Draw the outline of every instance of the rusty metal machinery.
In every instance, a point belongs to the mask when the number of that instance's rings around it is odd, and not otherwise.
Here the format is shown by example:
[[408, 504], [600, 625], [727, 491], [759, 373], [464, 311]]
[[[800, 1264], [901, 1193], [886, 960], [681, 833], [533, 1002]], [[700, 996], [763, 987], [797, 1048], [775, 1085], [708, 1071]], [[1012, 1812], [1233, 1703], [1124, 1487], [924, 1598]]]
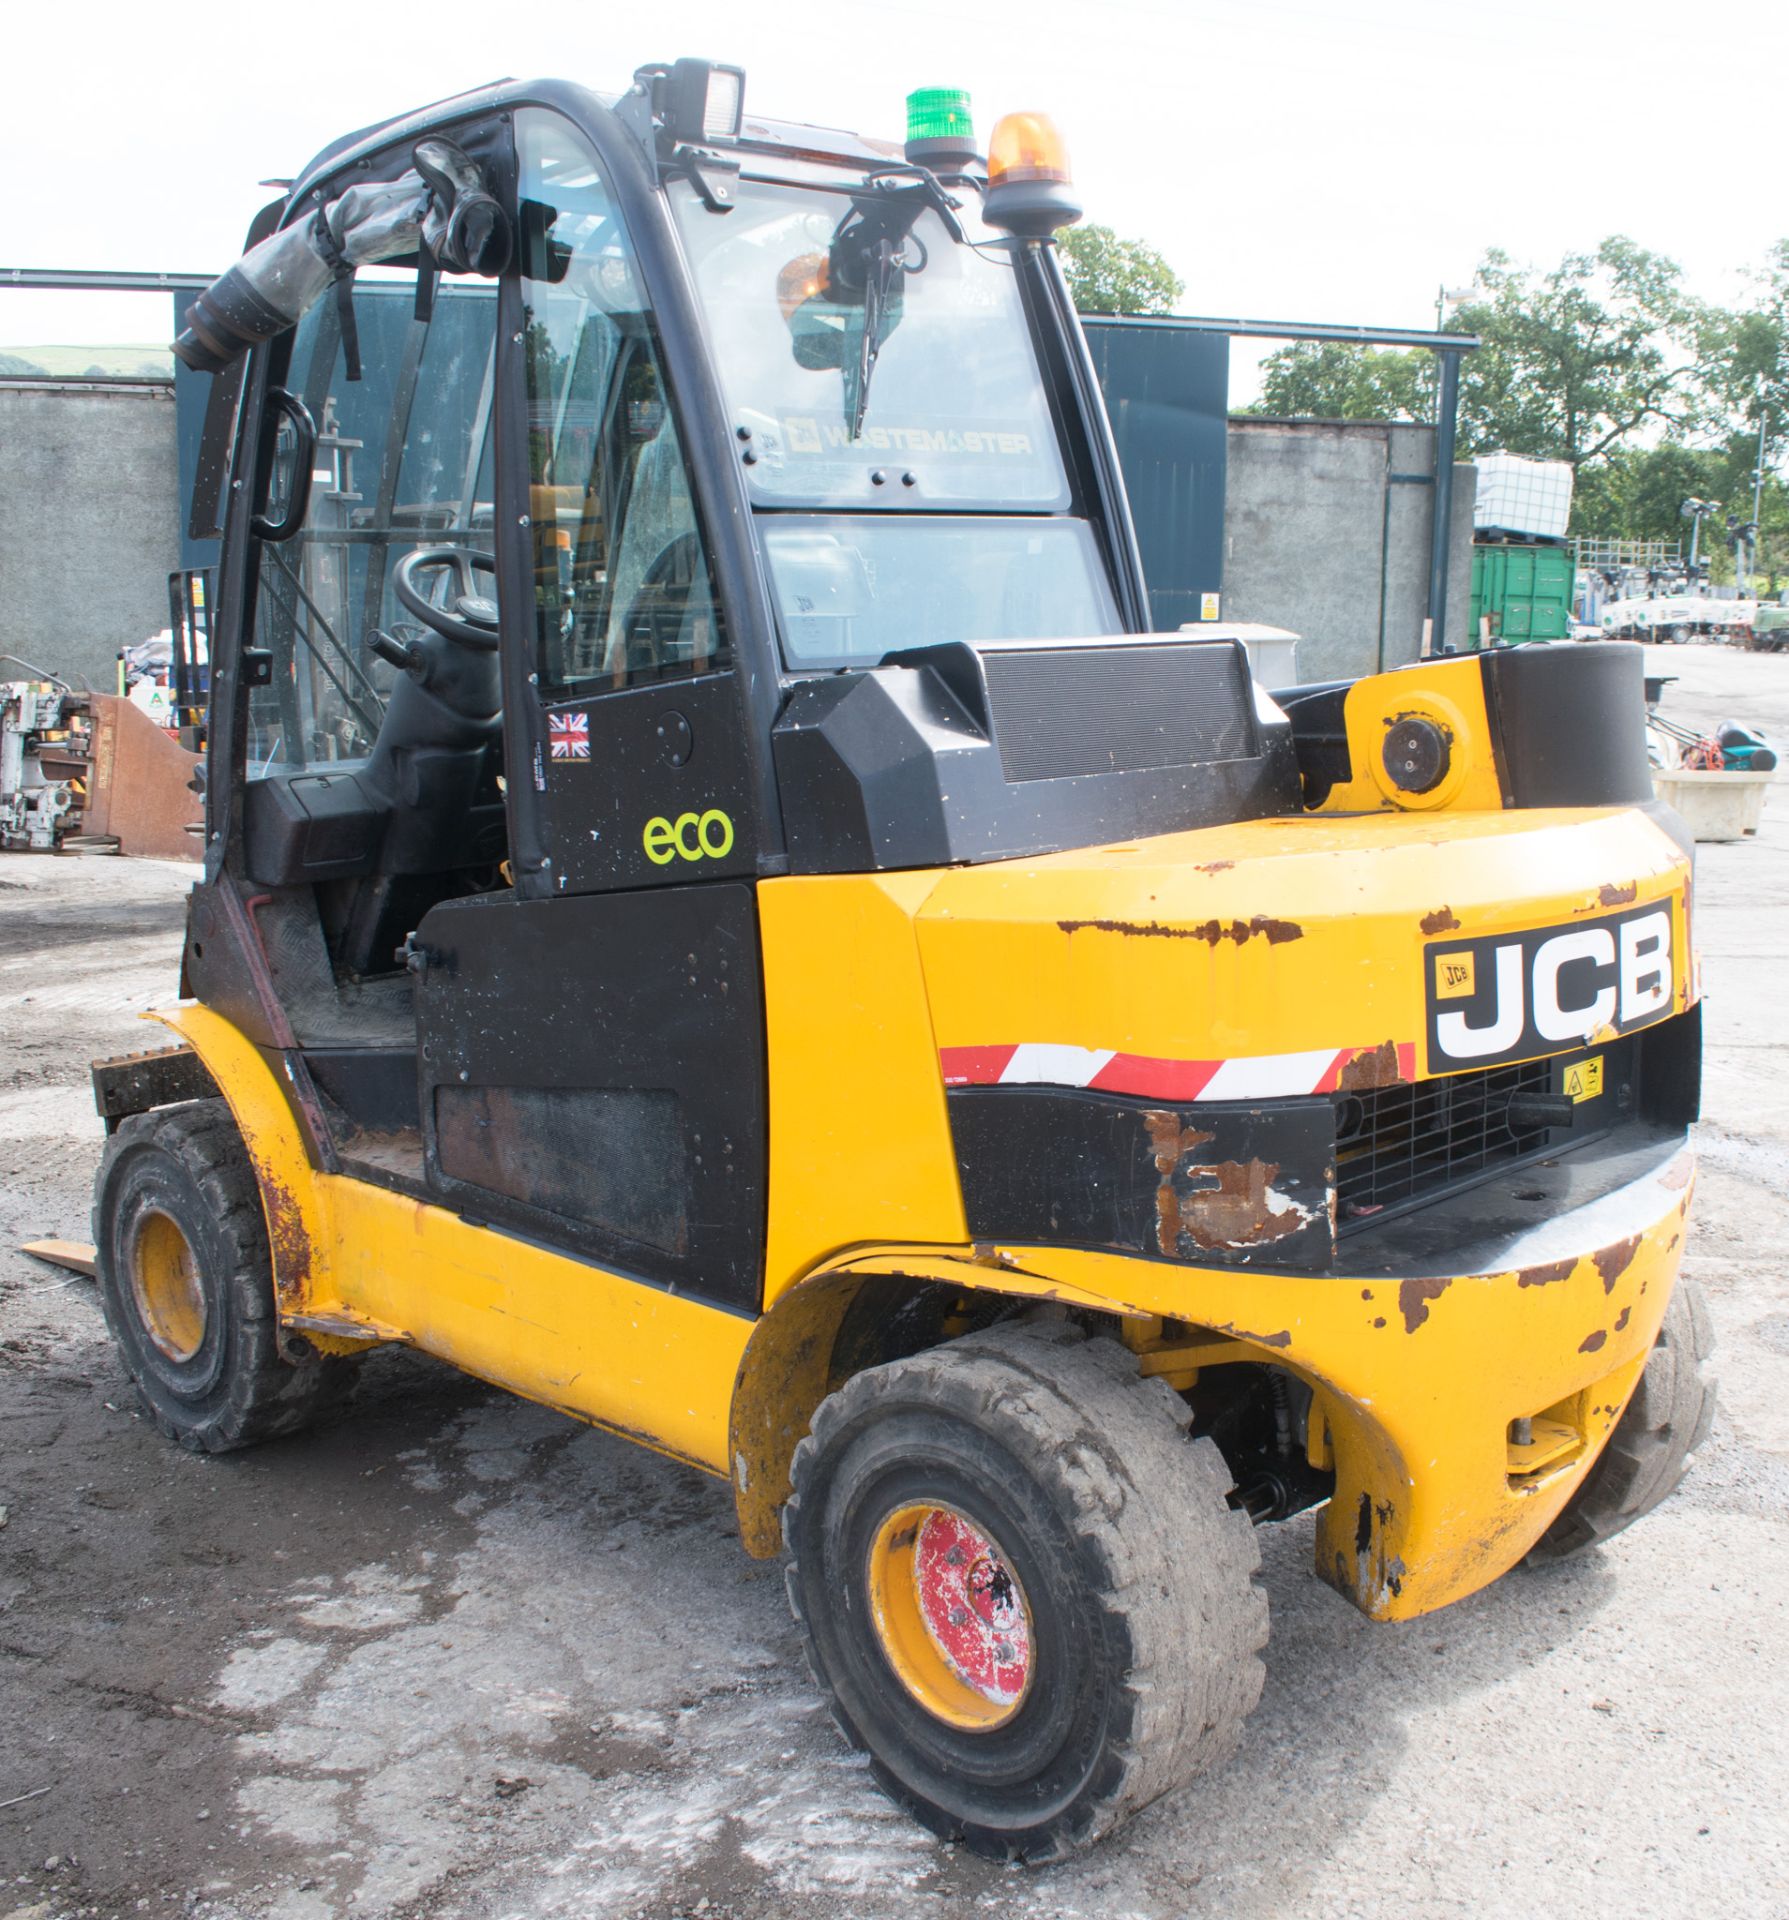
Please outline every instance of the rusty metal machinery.
[[89, 696], [33, 680], [0, 682], [0, 848], [10, 851], [54, 851], [80, 832], [85, 810], [93, 720]]
[[200, 760], [126, 697], [73, 690], [39, 681], [0, 682], [0, 851], [101, 851], [148, 857], [197, 859], [201, 846], [202, 803], [195, 777]]

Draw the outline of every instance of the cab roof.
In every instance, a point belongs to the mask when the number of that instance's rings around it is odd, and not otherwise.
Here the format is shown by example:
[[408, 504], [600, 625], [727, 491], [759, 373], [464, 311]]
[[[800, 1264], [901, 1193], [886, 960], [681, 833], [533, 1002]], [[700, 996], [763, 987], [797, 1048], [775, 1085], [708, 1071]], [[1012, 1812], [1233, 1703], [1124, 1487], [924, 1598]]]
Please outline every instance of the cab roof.
[[[577, 82], [546, 78], [524, 81], [505, 77], [459, 94], [451, 95], [342, 136], [319, 151], [293, 181], [290, 198], [295, 201], [345, 164], [374, 155], [409, 138], [418, 137], [445, 117], [469, 117], [535, 104], [587, 117], [593, 109], [612, 110], [623, 95], [593, 91]], [[850, 131], [758, 117], [747, 113], [736, 146], [827, 160], [860, 161], [870, 166], [903, 155], [899, 143], [868, 139]]]

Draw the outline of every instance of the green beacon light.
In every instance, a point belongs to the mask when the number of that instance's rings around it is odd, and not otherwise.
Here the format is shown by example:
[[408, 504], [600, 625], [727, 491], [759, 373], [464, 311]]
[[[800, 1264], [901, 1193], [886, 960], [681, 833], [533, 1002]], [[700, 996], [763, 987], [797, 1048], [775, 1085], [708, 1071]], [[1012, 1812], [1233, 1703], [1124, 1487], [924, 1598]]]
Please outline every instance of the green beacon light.
[[908, 118], [905, 154], [908, 161], [940, 173], [957, 173], [978, 163], [969, 93], [955, 88], [920, 88], [907, 95]]

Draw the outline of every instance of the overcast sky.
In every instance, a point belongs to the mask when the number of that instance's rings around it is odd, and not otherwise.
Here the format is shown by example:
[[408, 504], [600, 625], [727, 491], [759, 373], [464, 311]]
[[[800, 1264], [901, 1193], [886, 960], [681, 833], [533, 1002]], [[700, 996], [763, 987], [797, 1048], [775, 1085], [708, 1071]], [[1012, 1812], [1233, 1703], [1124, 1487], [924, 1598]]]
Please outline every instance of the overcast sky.
[[[618, 91], [639, 63], [691, 53], [745, 65], [749, 110], [899, 138], [910, 86], [959, 85], [971, 90], [979, 133], [1014, 107], [1048, 110], [1066, 131], [1089, 216], [1158, 246], [1186, 282], [1183, 312], [1421, 327], [1434, 324], [1437, 286], [1463, 287], [1486, 246], [1541, 264], [1618, 231], [1681, 261], [1696, 292], [1733, 300], [1772, 240], [1789, 235], [1779, 132], [1789, 17], [1779, 4], [1661, 4], [1659, 0], [1490, 0], [1480, 5], [1368, 0], [1330, 6], [1269, 0], [1015, 0], [980, 8], [885, 0], [687, 0], [627, 6], [356, 3], [129, 12], [129, 26], [107, 32], [104, 10], [14, 5], [3, 36], [10, 96], [1, 125], [0, 265], [219, 271], [235, 257], [266, 177], [289, 174], [340, 132], [502, 75], [557, 74]], [[0, 345], [165, 339], [166, 301], [0, 291]]]

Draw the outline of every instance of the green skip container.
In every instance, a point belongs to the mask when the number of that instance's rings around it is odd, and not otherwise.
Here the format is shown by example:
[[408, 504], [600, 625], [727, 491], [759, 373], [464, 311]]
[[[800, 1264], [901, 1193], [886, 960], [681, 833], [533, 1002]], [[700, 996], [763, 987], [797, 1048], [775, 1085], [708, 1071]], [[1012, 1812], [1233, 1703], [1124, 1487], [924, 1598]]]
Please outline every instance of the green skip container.
[[1470, 630], [1472, 647], [1484, 644], [1483, 635], [1502, 645], [1567, 638], [1572, 626], [1574, 567], [1570, 550], [1562, 546], [1485, 543], [1473, 547]]

